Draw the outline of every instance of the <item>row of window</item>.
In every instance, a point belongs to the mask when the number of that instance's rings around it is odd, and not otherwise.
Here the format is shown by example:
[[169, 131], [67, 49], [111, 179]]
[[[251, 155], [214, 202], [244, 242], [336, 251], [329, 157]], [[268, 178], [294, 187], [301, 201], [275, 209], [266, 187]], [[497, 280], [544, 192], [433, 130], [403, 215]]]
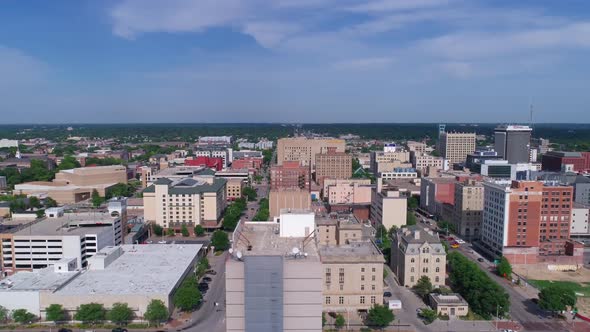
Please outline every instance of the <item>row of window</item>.
[[[325, 304], [328, 305], [332, 304], [332, 297], [330, 296], [326, 296], [325, 299]], [[345, 304], [345, 301], [343, 296], [339, 296], [338, 299], [338, 304], [341, 305]], [[362, 304], [366, 304], [366, 297], [364, 296], [360, 296], [359, 299], [359, 303]], [[370, 303], [372, 304], [376, 304], [376, 296], [370, 296]], [[349, 304], [351, 303], [346, 303]]]

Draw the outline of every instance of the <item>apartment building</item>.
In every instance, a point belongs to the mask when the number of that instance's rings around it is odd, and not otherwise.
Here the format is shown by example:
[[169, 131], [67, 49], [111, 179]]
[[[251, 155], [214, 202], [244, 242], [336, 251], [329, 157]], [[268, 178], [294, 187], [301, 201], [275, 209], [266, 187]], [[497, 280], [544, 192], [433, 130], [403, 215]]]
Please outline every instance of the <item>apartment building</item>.
[[400, 228], [393, 236], [391, 248], [391, 254], [390, 265], [392, 270], [396, 275], [401, 285], [408, 287], [413, 287], [422, 276], [428, 276], [434, 287], [444, 286], [445, 282], [446, 260], [446, 253], [442, 244], [437, 235], [430, 230], [426, 230], [416, 225]]
[[462, 163], [466, 161], [467, 155], [473, 153], [476, 147], [476, 133], [441, 132], [439, 136], [438, 150], [440, 155], [450, 163], [448, 164]]
[[370, 179], [325, 179], [323, 186], [323, 196], [324, 200], [327, 200], [330, 205], [347, 204], [370, 204], [371, 200], [371, 194], [373, 187]]
[[275, 189], [269, 191], [269, 205], [270, 219], [272, 219], [279, 216], [282, 209], [311, 209], [311, 196], [309, 190], [295, 189]]
[[118, 165], [114, 166], [108, 166], [88, 167], [63, 170], [57, 173], [53, 181], [37, 181], [24, 183], [15, 185], [14, 194], [32, 195], [52, 198], [61, 204], [67, 204], [76, 203], [90, 198], [93, 191], [97, 190], [100, 195], [104, 197], [109, 188], [119, 183], [127, 183], [127, 169], [125, 166]]
[[376, 226], [380, 224], [389, 229], [393, 226], [400, 227], [406, 224], [407, 220], [407, 197], [400, 192], [397, 188], [383, 188], [380, 183], [381, 179], [380, 178], [377, 187], [373, 190], [372, 195], [370, 218], [371, 222]]
[[466, 180], [455, 185], [453, 217], [450, 221], [455, 227], [456, 232], [462, 237], [469, 240], [478, 239], [481, 231], [483, 213], [484, 197], [484, 188], [481, 182], [473, 180]]
[[114, 213], [98, 212], [68, 213], [59, 213], [48, 215], [48, 218], [31, 223], [25, 227], [13, 233], [6, 233], [0, 234], [1, 245], [0, 250], [0, 258], [3, 275], [10, 275], [18, 271], [46, 268], [65, 258], [75, 259], [78, 267], [86, 267], [88, 258], [106, 246], [121, 245], [124, 234], [122, 219], [122, 214], [113, 217]]
[[388, 152], [382, 151], [373, 151], [370, 156], [371, 170], [375, 175], [382, 172], [391, 172], [395, 168], [407, 168], [412, 167], [410, 162], [410, 156], [409, 151], [397, 150]]
[[410, 157], [411, 162], [413, 167], [418, 171], [423, 172], [431, 168], [436, 168], [440, 170], [444, 170], [448, 169], [448, 164], [444, 158], [440, 157], [433, 156], [422, 153], [415, 152], [411, 152]]
[[304, 165], [297, 161], [286, 161], [281, 165], [275, 165], [271, 167], [270, 174], [270, 182], [271, 190], [286, 189], [291, 189], [295, 188], [309, 191], [311, 188], [311, 170], [309, 165]]
[[143, 191], [144, 211], [145, 220], [178, 232], [185, 226], [191, 231], [197, 224], [207, 228], [213, 228], [218, 227], [226, 206], [226, 188], [227, 180], [210, 177], [198, 179], [191, 178], [177, 179], [160, 178]]
[[328, 178], [333, 179], [348, 179], [352, 177], [352, 156], [344, 152], [336, 152], [336, 148], [330, 147], [326, 153], [315, 154], [315, 179], [318, 184], [323, 185], [323, 181]]
[[295, 161], [299, 162], [303, 165], [315, 167], [315, 157], [317, 154], [326, 153], [331, 147], [336, 149], [335, 152], [345, 152], [345, 141], [340, 139], [326, 138], [318, 138], [310, 139], [302, 137], [298, 137], [294, 138], [282, 138], [277, 141], [277, 164], [282, 166], [284, 161]]
[[492, 183], [484, 183], [484, 208], [481, 239], [484, 248], [491, 254], [497, 256], [503, 255], [513, 263], [527, 264], [536, 262], [544, 256], [557, 256], [573, 254], [568, 248], [572, 246], [569, 242], [573, 201], [573, 188], [554, 182], [526, 181], [498, 182]]

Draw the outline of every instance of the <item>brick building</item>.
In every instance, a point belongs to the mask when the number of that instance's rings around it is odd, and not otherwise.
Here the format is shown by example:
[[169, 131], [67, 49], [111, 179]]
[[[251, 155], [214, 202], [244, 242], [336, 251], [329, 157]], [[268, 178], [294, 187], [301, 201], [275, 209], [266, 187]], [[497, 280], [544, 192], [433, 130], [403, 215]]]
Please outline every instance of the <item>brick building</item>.
[[586, 172], [590, 171], [590, 152], [572, 152], [554, 151], [550, 151], [542, 156], [542, 169], [546, 171], [562, 171], [566, 165], [571, 165], [574, 172]]
[[280, 189], [287, 189], [294, 188], [310, 190], [310, 166], [308, 165], [304, 166], [297, 161], [286, 161], [281, 165], [276, 165], [272, 166], [270, 171], [271, 183], [271, 190]]
[[223, 170], [224, 162], [222, 158], [214, 157], [199, 156], [192, 159], [186, 159], [184, 163], [185, 166], [203, 166], [209, 168], [216, 169], [214, 170], [219, 171]]
[[327, 178], [334, 179], [347, 179], [352, 177], [352, 156], [344, 152], [337, 152], [335, 147], [329, 147], [327, 153], [316, 154], [315, 159], [315, 179], [318, 184], [323, 185], [323, 180]]

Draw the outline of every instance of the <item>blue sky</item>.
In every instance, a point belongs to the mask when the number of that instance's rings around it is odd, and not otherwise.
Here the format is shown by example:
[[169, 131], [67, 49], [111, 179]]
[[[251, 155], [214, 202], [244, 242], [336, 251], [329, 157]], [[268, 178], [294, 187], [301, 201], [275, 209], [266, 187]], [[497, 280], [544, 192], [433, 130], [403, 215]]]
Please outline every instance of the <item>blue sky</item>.
[[554, 1], [450, 0], [132, 0], [113, 1], [62, 0], [50, 1], [4, 0], [0, 2], [0, 123], [224, 122], [527, 122], [529, 103], [534, 103], [536, 122], [590, 122], [590, 2], [582, 0]]

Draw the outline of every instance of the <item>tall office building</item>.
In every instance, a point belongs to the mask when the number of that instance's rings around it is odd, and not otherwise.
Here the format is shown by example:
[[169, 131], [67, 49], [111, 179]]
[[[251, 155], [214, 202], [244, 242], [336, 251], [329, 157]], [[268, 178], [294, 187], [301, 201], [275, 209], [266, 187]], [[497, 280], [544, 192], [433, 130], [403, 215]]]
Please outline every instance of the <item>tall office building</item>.
[[352, 156], [344, 152], [336, 152], [336, 148], [328, 148], [328, 153], [316, 154], [315, 158], [316, 168], [315, 179], [318, 184], [322, 185], [325, 178], [335, 179], [347, 179], [352, 177]]
[[449, 164], [460, 163], [465, 162], [468, 154], [472, 154], [475, 150], [476, 146], [476, 134], [474, 133], [441, 132], [439, 135], [439, 141], [438, 145], [439, 149], [439, 153], [443, 158], [448, 160]]
[[277, 164], [282, 165], [284, 161], [296, 161], [300, 162], [304, 165], [310, 165], [313, 167], [315, 164], [315, 156], [319, 153], [326, 153], [330, 147], [336, 148], [336, 152], [345, 152], [345, 141], [340, 139], [326, 138], [321, 138], [309, 139], [302, 137], [298, 137], [294, 138], [282, 138], [278, 140], [277, 147]]
[[528, 163], [530, 160], [530, 145], [532, 129], [528, 126], [504, 125], [505, 126], [500, 126], [495, 129], [495, 149], [499, 156], [513, 164], [514, 163]]

